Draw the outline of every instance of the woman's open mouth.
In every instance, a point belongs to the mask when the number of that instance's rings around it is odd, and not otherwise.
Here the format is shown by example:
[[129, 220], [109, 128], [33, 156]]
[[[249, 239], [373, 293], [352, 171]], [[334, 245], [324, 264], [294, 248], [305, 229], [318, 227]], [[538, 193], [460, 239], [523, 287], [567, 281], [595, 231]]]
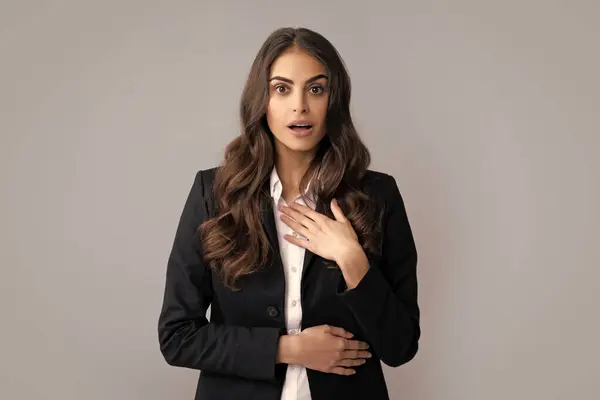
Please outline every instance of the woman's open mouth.
[[289, 129], [297, 136], [306, 136], [310, 134], [312, 130], [312, 125], [308, 124], [293, 124], [288, 126]]

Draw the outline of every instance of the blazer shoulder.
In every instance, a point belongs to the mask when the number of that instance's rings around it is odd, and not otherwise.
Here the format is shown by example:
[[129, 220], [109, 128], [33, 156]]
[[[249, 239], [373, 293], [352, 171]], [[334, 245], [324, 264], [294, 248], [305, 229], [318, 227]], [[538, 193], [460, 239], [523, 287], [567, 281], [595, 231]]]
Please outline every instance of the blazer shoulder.
[[389, 185], [390, 186], [397, 185], [393, 176], [385, 172], [368, 169], [362, 179], [363, 187], [368, 190], [373, 189], [379, 191], [386, 189], [390, 189]]
[[202, 189], [203, 194], [210, 193], [212, 189], [213, 184], [215, 175], [218, 167], [214, 167], [206, 169], [200, 169], [196, 171], [195, 180], [201, 183]]
[[394, 204], [399, 201], [403, 204], [404, 200], [398, 183], [394, 176], [386, 172], [371, 170], [369, 168], [364, 176], [362, 182], [362, 188], [368, 195], [387, 206]]
[[205, 204], [206, 214], [208, 217], [212, 217], [216, 215], [218, 207], [214, 192], [214, 180], [218, 167], [214, 167], [206, 169], [201, 169], [196, 172], [195, 181], [197, 186], [199, 186], [198, 190]]
[[387, 180], [392, 176], [387, 173], [380, 171], [369, 169], [366, 170], [363, 180], [364, 179], [367, 181], [385, 181]]

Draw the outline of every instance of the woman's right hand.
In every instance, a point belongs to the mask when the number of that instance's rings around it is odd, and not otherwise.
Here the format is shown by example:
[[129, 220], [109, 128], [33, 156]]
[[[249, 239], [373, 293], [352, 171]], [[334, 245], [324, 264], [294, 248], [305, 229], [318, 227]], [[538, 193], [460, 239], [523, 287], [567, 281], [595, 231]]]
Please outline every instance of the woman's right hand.
[[353, 375], [356, 371], [352, 367], [359, 366], [365, 363], [367, 358], [371, 358], [371, 353], [367, 351], [369, 347], [367, 343], [361, 341], [349, 339], [354, 336], [342, 328], [326, 325], [321, 325], [308, 328], [296, 335], [298, 340], [296, 357], [297, 363], [314, 370], [342, 375]]

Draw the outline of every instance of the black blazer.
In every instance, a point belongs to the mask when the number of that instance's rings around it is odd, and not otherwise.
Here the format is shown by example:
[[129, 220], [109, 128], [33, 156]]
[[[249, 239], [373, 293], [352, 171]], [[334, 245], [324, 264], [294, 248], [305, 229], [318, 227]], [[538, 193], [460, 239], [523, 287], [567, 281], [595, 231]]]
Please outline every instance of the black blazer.
[[[160, 349], [167, 363], [171, 365], [201, 370], [195, 398], [205, 400], [280, 400], [287, 364], [275, 363], [279, 337], [286, 334], [284, 311], [285, 282], [272, 206], [266, 203], [262, 215], [264, 226], [272, 245], [269, 266], [260, 272], [244, 277], [236, 283], [243, 290], [235, 292], [224, 287], [217, 275], [202, 260], [202, 248], [195, 231], [205, 218], [214, 215], [212, 185], [215, 168], [197, 172], [181, 215], [167, 265], [164, 298], [158, 324], [158, 334]], [[401, 195], [393, 176], [369, 170], [363, 180], [363, 189], [380, 204], [385, 206], [382, 258], [370, 260], [370, 269], [356, 288], [345, 292], [345, 282], [339, 269], [326, 268], [321, 257], [306, 250], [301, 284], [302, 328], [326, 324], [341, 327], [354, 334], [353, 338], [369, 343], [373, 357], [357, 368], [355, 375], [345, 376], [306, 369], [313, 400], [350, 399], [389, 400], [381, 363], [396, 367], [408, 362], [417, 354], [420, 332], [420, 314], [417, 299], [417, 252]], [[205, 318], [208, 306], [212, 304], [210, 322]]]

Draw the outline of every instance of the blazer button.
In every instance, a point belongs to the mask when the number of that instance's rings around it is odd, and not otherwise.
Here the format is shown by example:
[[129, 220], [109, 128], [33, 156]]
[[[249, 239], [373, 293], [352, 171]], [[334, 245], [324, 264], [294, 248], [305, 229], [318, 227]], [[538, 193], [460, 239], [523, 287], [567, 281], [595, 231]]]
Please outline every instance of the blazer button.
[[269, 316], [273, 318], [277, 317], [279, 313], [277, 309], [278, 308], [272, 307], [274, 306], [270, 306], [267, 308], [267, 312]]

